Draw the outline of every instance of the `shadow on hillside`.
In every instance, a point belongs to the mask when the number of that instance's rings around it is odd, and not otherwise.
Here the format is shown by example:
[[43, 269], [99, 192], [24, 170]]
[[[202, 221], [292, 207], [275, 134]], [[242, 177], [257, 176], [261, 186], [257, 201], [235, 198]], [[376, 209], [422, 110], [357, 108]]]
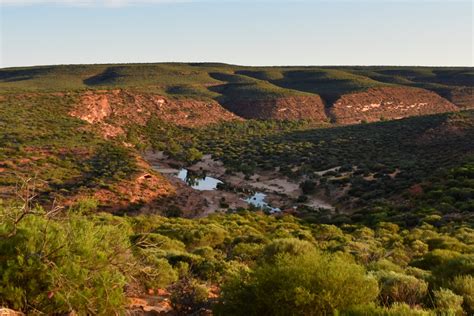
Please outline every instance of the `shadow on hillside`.
[[53, 67], [44, 67], [40, 68], [24, 69], [4, 70], [0, 70], [0, 81], [5, 82], [9, 82], [24, 81], [34, 79], [41, 76], [41, 75], [45, 75], [53, 69]]
[[120, 78], [124, 76], [119, 73], [119, 72], [122, 67], [108, 67], [105, 71], [101, 73], [83, 80], [83, 83], [90, 86], [104, 85], [109, 84], [114, 84]]

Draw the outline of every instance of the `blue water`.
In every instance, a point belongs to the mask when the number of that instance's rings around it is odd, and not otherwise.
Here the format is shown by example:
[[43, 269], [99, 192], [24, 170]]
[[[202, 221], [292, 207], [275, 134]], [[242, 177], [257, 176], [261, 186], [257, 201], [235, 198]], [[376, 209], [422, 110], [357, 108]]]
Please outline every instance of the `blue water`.
[[[218, 184], [224, 183], [218, 179], [211, 177], [206, 176], [204, 177], [190, 176], [187, 169], [180, 169], [176, 176], [194, 189], [201, 191], [211, 191], [217, 189]], [[265, 201], [266, 196], [267, 195], [261, 192], [256, 192], [255, 194], [243, 200], [256, 207], [273, 213], [277, 212], [281, 212], [281, 209], [273, 207]]]
[[266, 202], [265, 203], [266, 194], [259, 192], [258, 192], [251, 196], [243, 201], [245, 201], [250, 204], [258, 208], [272, 212], [280, 212], [281, 210], [282, 209], [273, 207]]
[[223, 182], [215, 178], [209, 177], [206, 176], [202, 178], [194, 177], [188, 177], [188, 170], [186, 169], [182, 169], [178, 171], [177, 177], [186, 183], [194, 189], [202, 191], [211, 191], [216, 189], [218, 184], [223, 183]]

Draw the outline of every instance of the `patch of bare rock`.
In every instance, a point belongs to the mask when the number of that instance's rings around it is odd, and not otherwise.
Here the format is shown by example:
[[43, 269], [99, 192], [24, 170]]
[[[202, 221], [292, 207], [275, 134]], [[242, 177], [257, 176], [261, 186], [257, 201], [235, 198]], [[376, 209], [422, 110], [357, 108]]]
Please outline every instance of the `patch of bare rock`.
[[427, 90], [417, 88], [397, 87], [384, 87], [382, 88], [371, 88], [366, 91], [349, 94], [344, 95], [335, 102], [331, 110], [331, 114], [336, 122], [342, 124], [354, 124], [364, 122], [372, 122], [387, 119], [398, 119], [413, 116], [459, 111], [459, 108], [447, 100], [435, 93]]
[[171, 99], [155, 94], [139, 93], [122, 90], [111, 90], [109, 91], [90, 91], [86, 92], [80, 96], [79, 103], [70, 111], [70, 115], [86, 121], [99, 127], [103, 135], [109, 138], [123, 134], [124, 130], [120, 127], [132, 123], [143, 125], [152, 117], [156, 117], [164, 121], [170, 122], [181, 126], [196, 127], [224, 121], [239, 120], [240, 118], [232, 113], [223, 108], [220, 104], [214, 101], [206, 101], [190, 99]]

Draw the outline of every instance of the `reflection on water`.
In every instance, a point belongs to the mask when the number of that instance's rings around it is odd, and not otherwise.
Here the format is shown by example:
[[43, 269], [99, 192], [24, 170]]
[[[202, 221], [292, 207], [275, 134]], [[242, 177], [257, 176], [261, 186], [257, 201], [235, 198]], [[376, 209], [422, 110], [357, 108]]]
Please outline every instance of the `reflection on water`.
[[176, 176], [194, 189], [202, 191], [209, 191], [217, 189], [217, 185], [223, 183], [223, 182], [215, 178], [210, 177], [206, 176], [201, 176], [194, 173], [190, 172], [186, 169], [181, 169]]
[[[189, 186], [197, 190], [204, 191], [208, 191], [215, 190], [219, 184], [223, 184], [223, 182], [218, 179], [201, 174], [195, 173], [183, 168], [178, 171], [175, 175]], [[265, 199], [267, 195], [261, 192], [256, 192], [255, 194], [243, 200], [257, 208], [265, 210], [271, 213], [280, 212], [282, 209], [273, 207], [266, 202]]]
[[256, 192], [254, 195], [249, 197], [250, 198], [245, 199], [246, 202], [258, 208], [269, 211], [272, 213], [276, 212], [280, 212], [282, 210], [279, 208], [275, 208], [271, 206], [266, 202], [265, 201], [266, 194], [260, 192]]

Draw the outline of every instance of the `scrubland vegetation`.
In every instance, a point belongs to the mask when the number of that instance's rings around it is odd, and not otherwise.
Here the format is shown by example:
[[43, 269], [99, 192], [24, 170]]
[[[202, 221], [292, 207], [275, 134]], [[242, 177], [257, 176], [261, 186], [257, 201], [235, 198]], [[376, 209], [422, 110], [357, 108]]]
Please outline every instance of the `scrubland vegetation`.
[[223, 101], [230, 97], [257, 97], [280, 96], [311, 93], [320, 94], [329, 104], [342, 94], [363, 90], [368, 88], [393, 85], [411, 86], [428, 89], [449, 97], [458, 87], [472, 87], [472, 69], [459, 67], [288, 67], [246, 67], [214, 63], [195, 63], [191, 64], [175, 63], [155, 64], [86, 65], [67, 65], [1, 69], [0, 74], [0, 87], [5, 91], [78, 91], [86, 89], [122, 88], [153, 92], [176, 97], [211, 98]]
[[[347, 126], [310, 121], [239, 120], [192, 128], [179, 126], [154, 116], [142, 123], [121, 120], [122, 134], [105, 139], [96, 126], [69, 115], [85, 90], [118, 89], [152, 92], [166, 97], [224, 101], [228, 99], [320, 94], [327, 103], [346, 93], [387, 85], [404, 85], [426, 88], [447, 96], [457, 89], [472, 86], [471, 68], [383, 67], [243, 67], [219, 64], [154, 64], [150, 65], [104, 65], [0, 69], [0, 305], [30, 314], [56, 314], [103, 315], [124, 314], [129, 306], [128, 298], [159, 289], [168, 289], [175, 314], [184, 315], [214, 314], [219, 315], [472, 315], [474, 311], [474, 114], [473, 110]], [[111, 212], [93, 196], [98, 190], [109, 190], [112, 198], [124, 193], [116, 188], [131, 190], [137, 175], [160, 178], [144, 161], [145, 153], [163, 151], [178, 167], [189, 166], [207, 154], [224, 165], [226, 175], [240, 175], [247, 180], [267, 171], [295, 182], [303, 194], [287, 201], [293, 211], [270, 215], [257, 210], [230, 209], [201, 218], [179, 218], [181, 209], [156, 209], [156, 204], [149, 206], [145, 215], [136, 211], [146, 202], [131, 202]], [[313, 209], [302, 202], [317, 195], [335, 206], [334, 210]], [[112, 114], [103, 124], [118, 124]], [[163, 183], [157, 180], [157, 190]]]
[[[310, 210], [301, 213], [299, 219], [290, 215], [277, 217], [247, 211], [216, 215], [201, 219], [164, 218], [156, 215], [121, 217], [100, 213], [97, 201], [87, 198], [57, 212], [46, 212], [38, 205], [4, 202], [1, 207], [0, 271], [2, 283], [0, 291], [1, 304], [28, 313], [46, 313], [75, 311], [81, 314], [108, 314], [125, 310], [130, 289], [170, 288], [174, 311], [186, 314], [212, 309], [216, 315], [421, 315], [466, 315], [473, 312], [474, 232], [472, 225], [474, 167], [471, 154], [472, 112], [466, 112], [345, 127], [315, 126], [308, 122], [249, 121], [223, 124], [200, 129], [188, 129], [153, 120], [143, 127], [131, 126], [124, 140], [134, 143], [137, 149], [164, 150], [185, 164], [198, 159], [202, 153], [209, 153], [224, 162], [231, 172], [242, 171], [249, 175], [259, 170], [276, 170], [291, 177], [305, 179], [305, 193], [351, 183], [350, 197], [359, 200], [346, 214], [344, 200], [337, 205], [344, 212], [332, 214]], [[50, 192], [68, 192], [83, 187], [91, 188], [109, 185], [132, 174], [136, 168], [131, 151], [111, 142], [98, 139], [89, 132], [67, 134], [68, 127], [58, 129], [59, 136], [44, 125], [49, 121], [40, 112], [32, 122], [45, 133], [29, 135], [21, 124], [9, 124], [9, 131], [3, 139], [3, 159], [30, 157], [31, 166], [20, 171], [40, 170], [39, 177], [47, 178]], [[30, 147], [46, 149], [62, 158], [32, 159], [37, 153], [26, 150]], [[464, 134], [438, 133], [438, 129], [454, 127]], [[218, 298], [209, 298], [209, 289], [215, 286], [220, 290]], [[2, 178], [4, 185], [16, 182], [14, 174]], [[318, 176], [316, 172], [337, 166], [341, 169]], [[2, 120], [17, 120], [25, 115], [18, 112]], [[65, 119], [63, 124], [82, 125], [73, 119]], [[85, 155], [77, 155], [81, 148], [87, 148]]]
[[[324, 213], [308, 211], [304, 216], [309, 221], [342, 223], [359, 222], [370, 224], [383, 220], [389, 220], [404, 225], [416, 225], [422, 217], [434, 215], [441, 216], [457, 213], [459, 221], [472, 221], [474, 183], [472, 179], [474, 136], [473, 111], [410, 118], [402, 120], [340, 127], [313, 126], [310, 122], [247, 121], [243, 122], [231, 122], [205, 128], [188, 130], [154, 120], [143, 132], [134, 131], [146, 136], [136, 145], [157, 150], [161, 150], [178, 159], [189, 163], [193, 161], [190, 151], [199, 157], [198, 153], [211, 154], [216, 159], [223, 161], [229, 172], [242, 172], [249, 176], [261, 170], [276, 171], [293, 179], [301, 179], [301, 186], [310, 188], [307, 193], [322, 192], [332, 199], [344, 214], [330, 218]], [[346, 193], [333, 199], [331, 192], [346, 189]], [[133, 142], [132, 137], [126, 140]]]
[[[460, 315], [473, 313], [474, 233], [473, 226], [450, 224], [437, 228], [429, 218], [413, 228], [405, 228], [389, 222], [381, 222], [372, 227], [355, 224], [340, 225], [310, 224], [291, 216], [275, 217], [249, 212], [215, 215], [195, 220], [154, 216], [120, 217], [96, 212], [94, 202], [84, 201], [64, 212], [46, 212], [38, 207], [27, 209], [23, 206], [2, 204], [1, 208], [0, 245], [1, 252], [0, 269], [2, 280], [0, 291], [1, 304], [30, 313], [42, 312], [46, 313], [75, 311], [81, 314], [108, 314], [123, 310], [126, 304], [126, 292], [132, 288], [146, 289], [171, 286], [173, 304], [177, 309], [190, 314], [205, 308], [212, 308], [217, 315], [331, 315], [338, 312], [342, 315], [429, 315], [433, 314]], [[208, 287], [220, 284], [220, 297], [208, 300]]]

